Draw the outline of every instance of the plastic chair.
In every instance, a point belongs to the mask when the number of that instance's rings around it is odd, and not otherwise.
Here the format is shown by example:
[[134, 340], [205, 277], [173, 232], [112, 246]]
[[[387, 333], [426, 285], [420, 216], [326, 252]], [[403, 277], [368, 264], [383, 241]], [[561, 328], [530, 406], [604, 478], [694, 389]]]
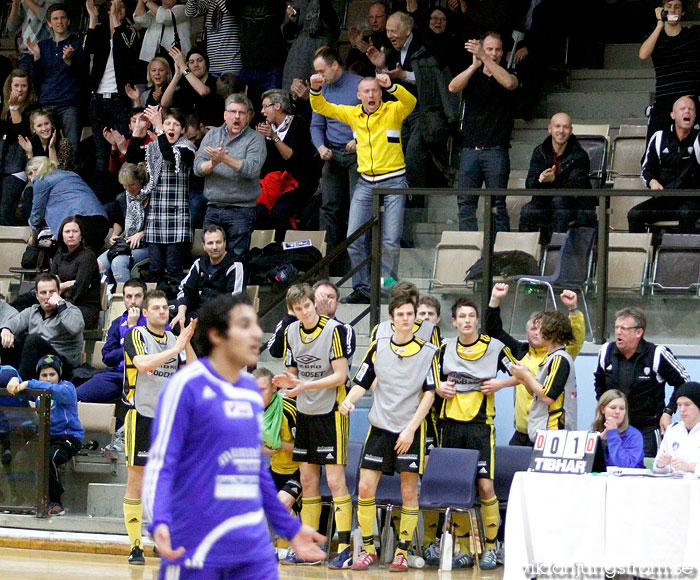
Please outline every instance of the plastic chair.
[[508, 446], [496, 446], [495, 455], [494, 487], [496, 495], [499, 499], [500, 508], [504, 511], [507, 506], [508, 499], [513, 478], [516, 472], [528, 470], [532, 451], [532, 447]]
[[599, 189], [603, 187], [606, 181], [606, 172], [608, 153], [608, 141], [606, 136], [594, 134], [577, 134], [578, 143], [584, 148], [590, 159], [590, 173], [589, 175], [591, 183], [593, 189]]
[[650, 286], [652, 294], [682, 294], [691, 292], [697, 294], [700, 289], [700, 236], [689, 234], [663, 234], [662, 240], [656, 254]]
[[[452, 515], [453, 511], [469, 513], [472, 530], [481, 529], [480, 521], [475, 505], [477, 497], [476, 488], [476, 477], [478, 465], [479, 452], [471, 449], [436, 448], [431, 451], [430, 458], [424, 473], [419, 500], [420, 509], [445, 511], [443, 531], [444, 539], [452, 525]], [[452, 561], [453, 551], [447, 552], [448, 542], [441, 541], [440, 570], [445, 570], [445, 563]], [[473, 551], [476, 555], [475, 533], [470, 534]], [[483, 539], [483, 532], [478, 536]]]
[[586, 301], [584, 288], [588, 278], [590, 267], [593, 246], [596, 234], [596, 230], [592, 228], [572, 228], [567, 233], [566, 239], [560, 252], [558, 261], [554, 273], [550, 276], [515, 276], [516, 288], [510, 326], [510, 332], [512, 332], [517, 303], [518, 291], [521, 284], [542, 285], [547, 286], [554, 308], [556, 305], [554, 287], [579, 291], [582, 299], [587, 324], [592, 336], [592, 327]]

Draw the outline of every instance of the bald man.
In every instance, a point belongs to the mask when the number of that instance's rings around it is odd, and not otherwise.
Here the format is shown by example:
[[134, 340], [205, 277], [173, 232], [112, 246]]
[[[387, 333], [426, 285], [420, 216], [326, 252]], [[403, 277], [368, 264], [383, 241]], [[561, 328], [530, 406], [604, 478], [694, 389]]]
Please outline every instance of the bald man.
[[[553, 116], [548, 127], [549, 136], [534, 149], [526, 182], [526, 189], [591, 189], [589, 177], [590, 161], [588, 156], [573, 134], [571, 117], [566, 113], [560, 112]], [[565, 232], [573, 225], [588, 225], [591, 216], [595, 221], [595, 216], [586, 215], [591, 211], [587, 198], [556, 196], [536, 196], [522, 208], [519, 227], [519, 231], [541, 231], [541, 243], [548, 243], [551, 238], [551, 232]]]
[[[700, 142], [699, 131], [694, 128], [696, 120], [696, 104], [693, 98], [686, 96], [675, 100], [670, 116], [674, 123], [669, 129], [656, 131], [650, 139], [642, 164], [642, 177], [649, 188], [656, 191], [667, 189], [695, 189], [700, 187]], [[647, 224], [659, 221], [679, 220], [679, 231], [683, 233], [696, 233], [695, 225], [700, 216], [700, 205], [693, 197], [683, 197], [661, 194], [639, 204], [628, 212], [629, 232], [644, 232]]]

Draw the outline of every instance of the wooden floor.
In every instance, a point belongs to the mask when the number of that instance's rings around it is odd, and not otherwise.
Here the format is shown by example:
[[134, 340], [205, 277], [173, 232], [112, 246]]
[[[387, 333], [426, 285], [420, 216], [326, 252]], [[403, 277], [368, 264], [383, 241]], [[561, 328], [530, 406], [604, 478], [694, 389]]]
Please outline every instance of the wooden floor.
[[[130, 566], [124, 556], [113, 556], [4, 548], [0, 548], [0, 577], [5, 580], [154, 580], [158, 577], [159, 561], [148, 557], [146, 566]], [[368, 572], [337, 571], [329, 570], [324, 566], [302, 566], [298, 567], [280, 566], [280, 580], [303, 579], [386, 580], [390, 577], [394, 580], [398, 577], [413, 580], [439, 579], [444, 580], [501, 580], [503, 571], [502, 566], [493, 571], [479, 573], [476, 569], [454, 571], [438, 575], [436, 568], [427, 568], [420, 570], [411, 570], [406, 574], [390, 574], [388, 569], [375, 569]]]

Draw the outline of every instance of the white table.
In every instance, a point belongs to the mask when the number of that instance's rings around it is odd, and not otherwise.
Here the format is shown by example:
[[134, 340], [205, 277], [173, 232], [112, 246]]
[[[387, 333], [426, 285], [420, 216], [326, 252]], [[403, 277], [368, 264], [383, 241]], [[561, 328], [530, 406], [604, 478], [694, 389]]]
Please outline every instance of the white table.
[[[700, 480], [687, 480], [589, 475], [570, 475], [520, 472], [515, 475], [509, 498], [505, 535], [506, 554], [504, 580], [550, 576], [569, 577], [603, 577], [603, 569], [653, 566], [694, 568], [700, 572]], [[654, 575], [639, 569], [628, 573], [649, 577]]]

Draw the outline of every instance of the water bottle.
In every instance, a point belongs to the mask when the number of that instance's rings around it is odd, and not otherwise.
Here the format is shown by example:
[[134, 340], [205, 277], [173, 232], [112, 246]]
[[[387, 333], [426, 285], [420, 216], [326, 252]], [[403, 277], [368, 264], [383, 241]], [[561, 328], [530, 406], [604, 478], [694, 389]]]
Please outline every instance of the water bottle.
[[409, 552], [407, 556], [408, 567], [420, 569], [424, 567], [425, 563], [424, 559], [421, 557], [416, 555]]

